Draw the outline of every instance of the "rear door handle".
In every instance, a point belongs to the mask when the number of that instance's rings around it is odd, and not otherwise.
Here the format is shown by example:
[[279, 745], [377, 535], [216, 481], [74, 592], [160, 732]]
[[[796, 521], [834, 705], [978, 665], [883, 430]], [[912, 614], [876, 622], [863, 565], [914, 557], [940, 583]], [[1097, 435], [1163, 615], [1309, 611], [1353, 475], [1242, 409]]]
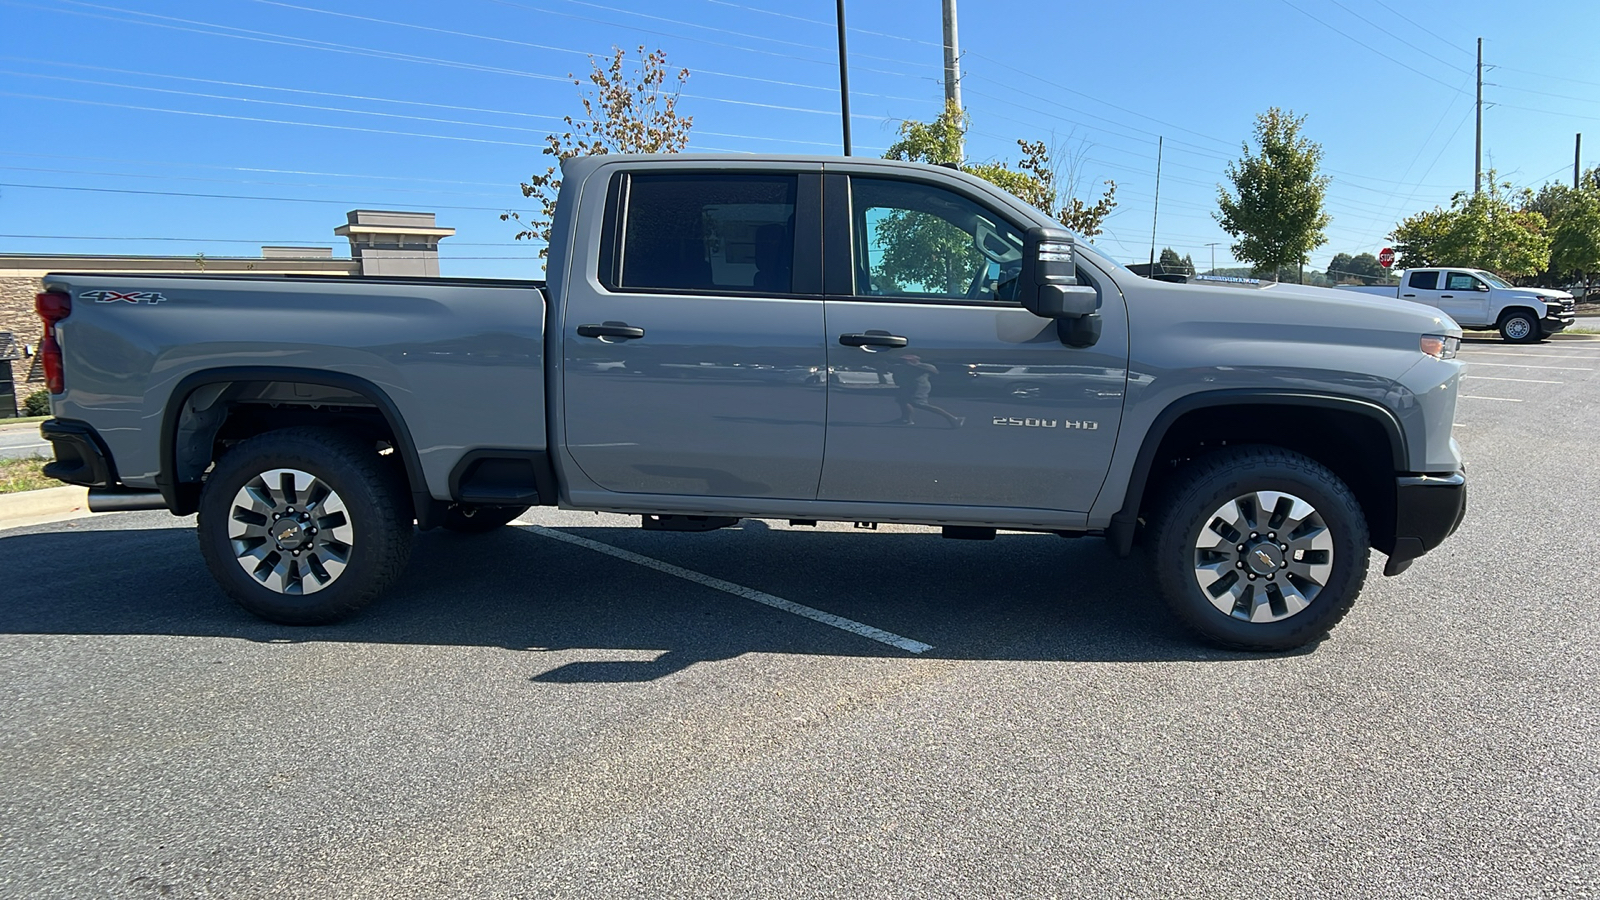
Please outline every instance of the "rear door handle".
[[577, 327], [578, 336], [604, 339], [609, 338], [624, 340], [641, 338], [645, 336], [645, 329], [630, 326], [623, 322], [608, 321], [602, 324], [584, 324]]
[[844, 346], [865, 347], [902, 348], [908, 346], [908, 340], [905, 336], [892, 335], [887, 332], [874, 330], [863, 333], [851, 333], [841, 334], [838, 339], [839, 343]]

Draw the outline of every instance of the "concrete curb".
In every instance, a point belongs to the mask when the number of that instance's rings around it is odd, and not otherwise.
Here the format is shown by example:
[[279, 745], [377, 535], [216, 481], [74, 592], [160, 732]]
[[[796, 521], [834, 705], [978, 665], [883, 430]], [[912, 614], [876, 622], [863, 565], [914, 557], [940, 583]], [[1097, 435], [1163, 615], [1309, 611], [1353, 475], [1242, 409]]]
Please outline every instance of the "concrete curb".
[[0, 494], [0, 530], [55, 522], [89, 515], [86, 487], [65, 486], [16, 493]]
[[1548, 336], [1550, 340], [1563, 341], [1600, 341], [1600, 335], [1576, 334], [1560, 333]]

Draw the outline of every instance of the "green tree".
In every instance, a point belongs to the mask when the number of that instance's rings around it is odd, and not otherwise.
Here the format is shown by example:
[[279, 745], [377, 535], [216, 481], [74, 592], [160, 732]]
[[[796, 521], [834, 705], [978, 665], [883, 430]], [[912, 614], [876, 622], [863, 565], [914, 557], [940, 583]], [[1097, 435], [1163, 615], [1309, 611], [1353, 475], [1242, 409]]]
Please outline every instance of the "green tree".
[[1386, 278], [1388, 274], [1372, 253], [1364, 253], [1353, 256], [1346, 253], [1341, 253], [1336, 255], [1326, 269], [1326, 279], [1330, 284], [1351, 283], [1360, 283], [1369, 284], [1376, 283]]
[[1584, 283], [1586, 297], [1592, 283], [1600, 279], [1600, 191], [1567, 189], [1571, 194], [1557, 211], [1551, 225], [1551, 250], [1550, 269], [1559, 276], [1575, 276]]
[[1187, 255], [1180, 257], [1171, 247], [1165, 247], [1161, 251], [1157, 260], [1162, 272], [1171, 273], [1179, 273], [1192, 276], [1194, 272], [1194, 267], [1191, 258]]
[[1499, 182], [1493, 169], [1487, 175], [1485, 189], [1478, 193], [1460, 192], [1453, 196], [1450, 209], [1435, 208], [1404, 219], [1391, 234], [1403, 267], [1456, 266], [1487, 269], [1508, 278], [1529, 276], [1544, 270], [1551, 259], [1551, 240], [1544, 215], [1531, 208], [1536, 196], [1529, 190], [1515, 192], [1509, 182]]
[[[626, 51], [617, 46], [605, 66], [590, 56], [589, 91], [580, 93], [581, 117], [562, 117], [570, 130], [560, 135], [548, 135], [542, 154], [555, 158], [556, 163], [519, 186], [524, 198], [535, 198], [539, 209], [525, 221], [516, 210], [501, 214], [501, 221], [513, 220], [527, 226], [514, 237], [547, 242], [538, 255], [547, 256], [550, 228], [560, 187], [559, 163], [571, 157], [617, 153], [679, 153], [688, 143], [694, 117], [680, 115], [676, 107], [690, 72], [685, 67], [670, 77], [664, 50], [647, 51], [641, 44], [637, 69], [632, 71], [625, 65]], [[585, 82], [568, 73], [574, 84], [582, 89]]]
[[1321, 146], [1300, 135], [1305, 118], [1274, 107], [1258, 116], [1254, 134], [1260, 150], [1254, 154], [1248, 143], [1242, 144], [1243, 156], [1226, 168], [1235, 194], [1218, 185], [1219, 212], [1213, 215], [1225, 232], [1238, 239], [1231, 247], [1235, 258], [1251, 262], [1258, 271], [1275, 273], [1304, 264], [1310, 252], [1326, 242], [1324, 230], [1331, 219], [1322, 207], [1329, 177], [1317, 174], [1322, 156]]

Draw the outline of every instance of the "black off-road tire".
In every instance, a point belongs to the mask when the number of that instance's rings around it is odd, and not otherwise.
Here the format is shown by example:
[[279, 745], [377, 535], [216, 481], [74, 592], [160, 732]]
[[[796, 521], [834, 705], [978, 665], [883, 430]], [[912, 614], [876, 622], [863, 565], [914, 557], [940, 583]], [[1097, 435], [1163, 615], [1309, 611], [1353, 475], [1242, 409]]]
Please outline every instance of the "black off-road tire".
[[1544, 335], [1539, 317], [1531, 311], [1522, 309], [1515, 309], [1504, 312], [1498, 326], [1503, 340], [1513, 343], [1535, 343], [1543, 339]]
[[441, 525], [446, 529], [460, 534], [479, 534], [491, 532], [506, 525], [530, 508], [526, 506], [473, 506], [457, 504], [451, 506], [447, 512]]
[[[1153, 524], [1153, 555], [1158, 582], [1171, 611], [1187, 626], [1210, 641], [1226, 648], [1253, 651], [1288, 651], [1323, 638], [1350, 610], [1364, 583], [1370, 555], [1368, 526], [1362, 507], [1348, 487], [1329, 469], [1301, 454], [1269, 446], [1246, 446], [1218, 451], [1195, 461], [1174, 481]], [[1202, 558], [1196, 544], [1215, 512], [1236, 499], [1254, 495], [1257, 491], [1295, 495], [1314, 507], [1332, 540], [1332, 567], [1319, 591], [1303, 609], [1276, 621], [1250, 621], [1220, 610], [1196, 577]]]
[[[222, 457], [204, 484], [198, 509], [197, 531], [202, 557], [224, 592], [246, 610], [266, 620], [285, 625], [326, 625], [350, 616], [382, 594], [405, 569], [414, 539], [413, 510], [400, 468], [386, 463], [371, 443], [333, 429], [298, 427], [268, 432], [241, 442]], [[307, 473], [336, 494], [344, 509], [350, 539], [341, 571], [321, 588], [308, 592], [276, 591], [240, 564], [241, 548], [250, 540], [231, 540], [229, 530], [235, 516], [250, 516], [250, 511], [235, 506], [237, 494], [264, 473], [282, 468]], [[324, 539], [333, 530], [324, 524]], [[307, 513], [301, 498], [299, 512]]]

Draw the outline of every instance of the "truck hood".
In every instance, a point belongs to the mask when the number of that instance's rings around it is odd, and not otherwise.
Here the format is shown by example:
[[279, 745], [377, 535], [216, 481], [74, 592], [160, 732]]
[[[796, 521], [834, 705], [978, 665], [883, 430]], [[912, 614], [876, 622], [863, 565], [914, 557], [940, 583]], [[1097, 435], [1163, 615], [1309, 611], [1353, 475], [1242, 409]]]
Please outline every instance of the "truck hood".
[[1407, 347], [1415, 353], [1417, 336], [1425, 334], [1462, 335], [1459, 325], [1439, 309], [1399, 298], [1292, 284], [1274, 284], [1255, 288], [1173, 284], [1134, 277], [1134, 284], [1126, 286], [1131, 313], [1140, 306], [1139, 296], [1152, 293], [1181, 299], [1182, 307], [1159, 304], [1169, 309], [1183, 308], [1189, 321], [1200, 330], [1242, 336], [1253, 333], [1310, 344], [1333, 344]]
[[1517, 293], [1532, 296], [1548, 302], [1552, 301], [1560, 303], [1573, 299], [1573, 295], [1569, 292], [1550, 289], [1536, 288], [1516, 288]]

